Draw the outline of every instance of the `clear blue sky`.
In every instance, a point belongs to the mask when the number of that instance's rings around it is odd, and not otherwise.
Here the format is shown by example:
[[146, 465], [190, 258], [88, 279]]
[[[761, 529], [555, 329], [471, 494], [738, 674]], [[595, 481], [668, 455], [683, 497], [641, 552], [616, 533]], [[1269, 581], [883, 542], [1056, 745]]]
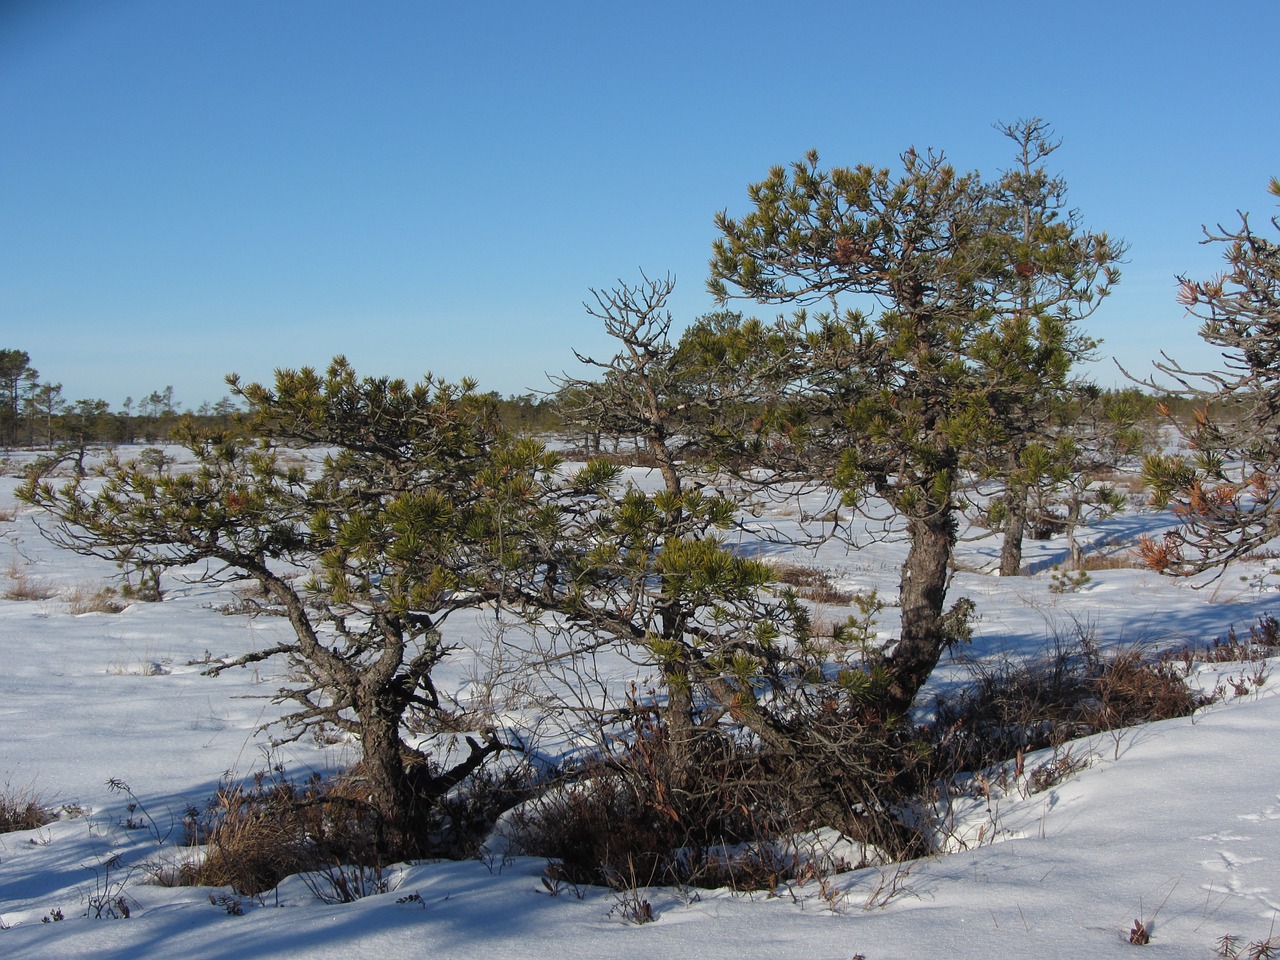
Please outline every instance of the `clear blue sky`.
[[[571, 347], [599, 352], [604, 338], [580, 306], [591, 288], [672, 272], [678, 284], [672, 311], [684, 322], [713, 307], [704, 287], [715, 211], [746, 212], [746, 184], [817, 147], [826, 165], [891, 164], [907, 146], [941, 148], [957, 166], [993, 173], [1009, 162], [1007, 143], [991, 124], [1036, 115], [1050, 120], [1065, 143], [1052, 159], [1089, 227], [1124, 237], [1132, 246], [1121, 288], [1088, 325], [1106, 354], [1142, 371], [1162, 347], [1189, 362], [1213, 362], [1173, 297], [1174, 273], [1212, 273], [1219, 254], [1198, 245], [1201, 226], [1250, 210], [1259, 225], [1277, 209], [1265, 186], [1280, 170], [1280, 116], [1274, 86], [1280, 3], [1258, 2], [805, 2], [440, 2], [405, 0], [0, 0], [0, 347], [24, 348], [46, 379], [63, 383], [65, 395], [121, 401], [171, 384], [187, 407], [222, 396], [227, 371], [263, 380], [278, 366], [321, 365], [344, 352], [362, 373], [472, 375], [503, 395], [546, 388], [545, 373], [575, 368]], [[1109, 361], [1093, 376], [1115, 383]]]

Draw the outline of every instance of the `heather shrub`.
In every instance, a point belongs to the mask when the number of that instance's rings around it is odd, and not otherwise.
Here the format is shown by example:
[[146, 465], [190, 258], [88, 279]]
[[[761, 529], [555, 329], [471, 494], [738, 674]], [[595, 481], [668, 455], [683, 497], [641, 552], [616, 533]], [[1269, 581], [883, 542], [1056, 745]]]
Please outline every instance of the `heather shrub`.
[[[288, 875], [311, 872], [330, 880], [339, 894], [345, 881], [351, 889], [365, 889], [363, 881], [383, 870], [387, 863], [408, 853], [388, 844], [384, 822], [368, 802], [359, 765], [328, 780], [315, 774], [300, 784], [288, 780], [281, 767], [259, 772], [242, 783], [225, 783], [203, 809], [189, 808], [185, 821], [189, 844], [203, 847], [201, 855], [183, 862], [166, 882], [188, 885], [227, 886], [249, 897], [270, 889]], [[488, 773], [451, 794], [445, 801], [423, 815], [431, 820], [423, 832], [434, 840], [429, 855], [460, 859], [475, 855], [499, 815], [530, 792], [528, 773], [522, 766], [500, 773]]]
[[1188, 715], [1211, 700], [1187, 686], [1185, 672], [1166, 658], [1149, 656], [1144, 648], [1136, 644], [1105, 653], [1090, 636], [1082, 634], [1073, 643], [1058, 639], [1045, 655], [1029, 661], [1002, 660], [972, 665], [973, 682], [960, 693], [936, 700], [934, 723], [923, 732], [933, 753], [933, 764], [941, 771], [976, 771], [1029, 751], [1058, 746], [1077, 737], [1147, 722]]
[[[915, 751], [910, 743], [890, 741], [884, 730], [828, 719], [823, 733], [849, 757], [833, 765], [825, 782], [815, 780], [819, 765], [774, 753], [747, 735], [736, 736], [726, 729], [707, 731], [697, 740], [694, 764], [675, 761], [669, 731], [656, 712], [636, 717], [631, 738], [611, 756], [599, 757], [563, 774], [559, 782], [519, 809], [509, 821], [516, 851], [548, 858], [555, 881], [599, 884], [622, 890], [654, 883], [755, 890], [776, 888], [779, 883], [814, 875], [813, 858], [800, 856], [801, 837], [830, 824], [830, 814], [838, 806], [845, 818], [851, 854], [836, 860], [825, 856], [819, 872], [924, 853], [920, 835], [899, 817], [917, 780], [905, 772]], [[861, 802], [844, 793], [858, 778], [849, 774], [857, 765], [867, 770]], [[859, 816], [849, 819], [849, 808], [861, 809]]]

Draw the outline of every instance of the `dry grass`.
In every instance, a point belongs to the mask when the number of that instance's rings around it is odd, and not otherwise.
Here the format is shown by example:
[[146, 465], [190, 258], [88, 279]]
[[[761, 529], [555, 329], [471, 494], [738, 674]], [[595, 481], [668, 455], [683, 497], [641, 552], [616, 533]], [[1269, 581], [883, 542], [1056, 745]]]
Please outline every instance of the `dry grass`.
[[107, 671], [108, 675], [117, 676], [137, 676], [148, 677], [168, 675], [172, 672], [166, 661], [159, 661], [144, 659], [135, 662], [112, 662], [108, 664]]
[[56, 595], [56, 590], [46, 582], [30, 576], [14, 559], [4, 574], [8, 581], [1, 595], [4, 599], [16, 601], [36, 601], [50, 599]]
[[41, 798], [29, 788], [15, 789], [7, 785], [0, 792], [0, 833], [36, 829], [57, 819], [56, 814], [48, 808]]
[[1147, 488], [1141, 474], [1108, 468], [1099, 468], [1089, 472], [1089, 480], [1105, 484], [1132, 496], [1139, 495], [1145, 495]]
[[[155, 865], [150, 871], [155, 882], [168, 885], [230, 886], [240, 895], [254, 896], [272, 888], [284, 877], [301, 873], [310, 875], [303, 879], [320, 899], [346, 902], [384, 886], [383, 866], [401, 857], [368, 800], [358, 766], [328, 781], [316, 775], [301, 783], [288, 782], [281, 767], [259, 773], [243, 783], [226, 783], [204, 809], [189, 808], [185, 821], [189, 844], [202, 846], [200, 853], [179, 861]], [[465, 786], [421, 814], [431, 836], [431, 854], [459, 859], [474, 856], [500, 814], [530, 794], [527, 769], [519, 766], [503, 773], [473, 775]]]
[[256, 895], [272, 888], [284, 877], [301, 872], [322, 869], [335, 863], [376, 864], [376, 830], [372, 813], [356, 796], [355, 785], [346, 780], [322, 781], [317, 775], [301, 786], [287, 782], [278, 770], [259, 774], [246, 783], [224, 785], [204, 811], [189, 809], [186, 822], [190, 843], [204, 845], [204, 856], [179, 864], [171, 877], [156, 876], [157, 881], [183, 885], [228, 886], [243, 895]]
[[294, 816], [288, 815], [281, 806], [261, 799], [252, 799], [239, 792], [223, 792], [217, 797], [218, 809], [212, 814], [215, 818], [204, 841], [206, 849], [204, 858], [183, 865], [180, 881], [184, 885], [211, 886], [229, 886], [240, 894], [253, 895], [271, 889], [286, 876], [313, 868], [318, 865]]
[[1091, 765], [1091, 756], [1087, 751], [1078, 752], [1067, 747], [1054, 749], [1050, 758], [1033, 768], [1027, 775], [1027, 793], [1034, 794], [1044, 792], [1074, 776]]
[[119, 597], [117, 591], [109, 587], [97, 587], [92, 584], [78, 584], [63, 595], [68, 602], [72, 616], [93, 613], [101, 613], [114, 614], [122, 611], [129, 605]]
[[581, 447], [564, 450], [563, 455], [566, 460], [586, 462], [592, 460], [599, 460], [625, 468], [631, 467], [653, 469], [659, 466], [656, 457], [648, 449], [622, 448], [615, 450], [601, 450], [593, 452]]
[[16, 507], [0, 507], [0, 522], [12, 522], [16, 519], [17, 513]]
[[1139, 557], [1131, 551], [1127, 550], [1121, 553], [1113, 554], [1092, 553], [1085, 555], [1082, 559], [1080, 568], [1085, 571], [1093, 571], [1123, 569], [1144, 569], [1145, 565]]
[[217, 608], [219, 612], [226, 616], [242, 615], [257, 616], [263, 615], [283, 617], [288, 615], [284, 608], [269, 598], [264, 596], [260, 590], [248, 588], [236, 591], [236, 600], [225, 604]]

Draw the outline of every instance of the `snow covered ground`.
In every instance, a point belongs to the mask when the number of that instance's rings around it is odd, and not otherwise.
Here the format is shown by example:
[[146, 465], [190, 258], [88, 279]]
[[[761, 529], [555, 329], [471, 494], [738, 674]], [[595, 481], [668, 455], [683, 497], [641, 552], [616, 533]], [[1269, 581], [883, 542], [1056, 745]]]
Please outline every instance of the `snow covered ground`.
[[[0, 595], [17, 583], [46, 599], [0, 600], [0, 791], [31, 793], [76, 812], [38, 830], [0, 835], [0, 958], [413, 958], [791, 957], [824, 960], [948, 957], [1129, 958], [1145, 950], [1162, 957], [1212, 957], [1223, 935], [1238, 936], [1241, 948], [1280, 934], [1280, 767], [1274, 747], [1280, 716], [1278, 683], [1195, 715], [1083, 741], [1071, 748], [1089, 767], [1047, 791], [959, 801], [957, 833], [969, 838], [969, 849], [897, 868], [869, 869], [779, 890], [777, 895], [655, 889], [636, 892], [652, 906], [655, 923], [630, 924], [620, 895], [600, 888], [548, 894], [539, 859], [404, 864], [389, 871], [389, 892], [342, 905], [323, 903], [296, 877], [261, 898], [238, 897], [240, 915], [213, 901], [230, 891], [154, 885], [147, 868], [181, 855], [182, 812], [209, 800], [224, 775], [244, 776], [278, 761], [293, 775], [343, 766], [351, 748], [304, 741], [273, 750], [260, 727], [283, 710], [266, 699], [281, 684], [282, 663], [203, 677], [204, 661], [261, 646], [284, 622], [222, 613], [236, 598], [229, 588], [168, 580], [163, 604], [134, 604], [120, 613], [71, 614], [67, 596], [91, 593], [113, 580], [114, 566], [54, 549], [38, 535], [33, 514], [14, 506], [14, 478], [0, 478], [0, 509], [15, 518], [0, 522]], [[1242, 566], [1201, 589], [1135, 569], [1099, 570], [1080, 590], [1055, 593], [1052, 566], [1065, 551], [1061, 542], [1028, 543], [1029, 577], [1002, 580], [988, 574], [998, 544], [988, 540], [963, 543], [950, 597], [973, 597], [980, 618], [966, 659], [1034, 655], [1055, 635], [1087, 628], [1104, 644], [1204, 642], [1275, 608], [1275, 579], [1262, 564]], [[893, 597], [905, 545], [890, 539], [853, 552], [833, 543], [799, 559], [828, 570], [840, 585]], [[1090, 533], [1118, 548], [1170, 519], [1136, 511]], [[129, 919], [93, 919], [93, 902], [125, 895]], [[939, 690], [968, 676], [964, 662], [946, 661], [932, 682]], [[441, 676], [460, 688], [474, 665], [464, 651]], [[1216, 663], [1197, 678], [1208, 688], [1245, 667]], [[1151, 933], [1148, 947], [1128, 943], [1136, 919]], [[481, 651], [492, 639], [478, 621], [467, 641]], [[893, 631], [893, 609], [884, 610], [881, 629]]]

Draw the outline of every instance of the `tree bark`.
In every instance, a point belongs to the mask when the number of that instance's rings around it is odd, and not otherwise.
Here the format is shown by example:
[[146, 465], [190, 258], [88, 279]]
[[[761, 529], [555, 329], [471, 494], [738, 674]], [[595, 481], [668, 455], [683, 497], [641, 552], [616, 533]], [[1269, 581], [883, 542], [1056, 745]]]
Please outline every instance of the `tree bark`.
[[420, 855], [413, 827], [416, 799], [413, 782], [406, 774], [399, 731], [400, 713], [391, 705], [378, 699], [363, 705], [358, 712], [361, 728], [361, 770], [368, 788], [368, 802], [373, 807], [388, 833], [382, 838], [383, 853], [406, 856]]
[[930, 516], [912, 519], [908, 525], [911, 544], [900, 581], [901, 631], [899, 640], [888, 660], [889, 686], [884, 705], [890, 715], [899, 715], [906, 712], [939, 660], [947, 638], [942, 622], [948, 574], [956, 537], [954, 517], [949, 509], [942, 509]]
[[1027, 523], [1027, 497], [1025, 488], [1018, 487], [1009, 489], [1005, 497], [1006, 514], [1000, 558], [999, 573], [1001, 577], [1014, 577], [1020, 575], [1023, 546]]
[[674, 665], [665, 669], [663, 681], [667, 694], [667, 704], [664, 712], [673, 786], [678, 790], [687, 790], [695, 778], [694, 758], [696, 754], [694, 747], [698, 732], [693, 720], [693, 702], [689, 672], [684, 665]]

